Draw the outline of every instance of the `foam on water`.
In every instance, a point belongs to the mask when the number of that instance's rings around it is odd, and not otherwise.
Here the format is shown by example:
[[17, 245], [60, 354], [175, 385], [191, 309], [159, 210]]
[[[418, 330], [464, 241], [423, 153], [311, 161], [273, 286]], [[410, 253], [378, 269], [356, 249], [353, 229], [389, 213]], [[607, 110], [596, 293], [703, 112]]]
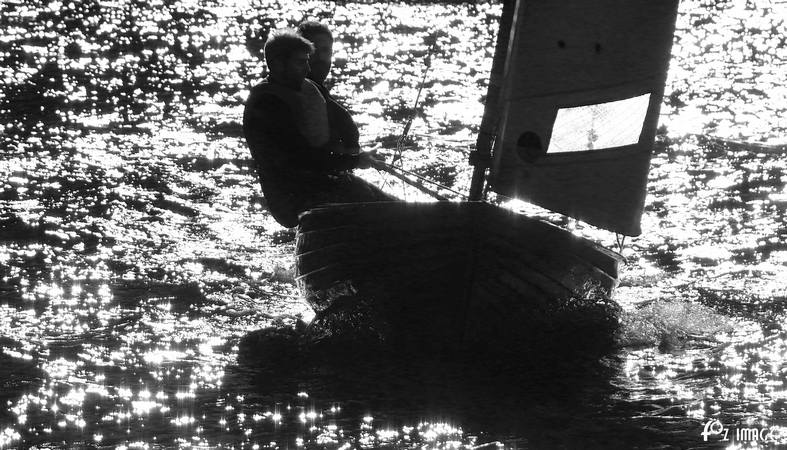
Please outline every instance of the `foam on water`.
[[655, 301], [645, 305], [638, 305], [636, 309], [629, 311], [624, 311], [621, 317], [621, 327], [619, 333], [618, 344], [624, 347], [651, 347], [655, 346], [664, 351], [668, 351], [678, 348], [692, 347], [718, 344], [719, 335], [725, 335], [733, 330], [735, 326], [735, 321], [728, 317], [717, 313], [711, 308], [689, 302], [671, 301]]

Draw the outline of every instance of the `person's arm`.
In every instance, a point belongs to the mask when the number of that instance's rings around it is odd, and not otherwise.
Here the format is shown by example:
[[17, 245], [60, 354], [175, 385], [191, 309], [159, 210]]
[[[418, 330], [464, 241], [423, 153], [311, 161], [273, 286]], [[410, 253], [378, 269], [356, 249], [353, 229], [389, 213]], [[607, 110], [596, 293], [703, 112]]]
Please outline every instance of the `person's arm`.
[[360, 151], [359, 138], [359, 133], [358, 128], [349, 112], [340, 104], [328, 95], [326, 98], [328, 115], [332, 130], [334, 130], [346, 153], [357, 153]]
[[[332, 153], [328, 147], [312, 147], [299, 131], [290, 108], [280, 99], [271, 95], [263, 95], [249, 100], [244, 115], [244, 131], [257, 160], [281, 170], [303, 169], [321, 171], [349, 170], [363, 163], [359, 155]], [[253, 146], [252, 141], [258, 144]]]

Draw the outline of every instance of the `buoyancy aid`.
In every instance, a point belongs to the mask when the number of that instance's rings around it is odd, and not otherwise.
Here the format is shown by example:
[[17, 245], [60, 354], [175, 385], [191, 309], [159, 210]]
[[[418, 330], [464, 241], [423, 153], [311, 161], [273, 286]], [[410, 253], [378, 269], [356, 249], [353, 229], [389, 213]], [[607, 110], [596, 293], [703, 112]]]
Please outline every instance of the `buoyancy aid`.
[[317, 147], [327, 144], [331, 137], [331, 132], [325, 99], [316, 84], [311, 80], [305, 78], [299, 91], [266, 80], [255, 87], [255, 95], [274, 95], [289, 106], [295, 118], [298, 129], [310, 145]]

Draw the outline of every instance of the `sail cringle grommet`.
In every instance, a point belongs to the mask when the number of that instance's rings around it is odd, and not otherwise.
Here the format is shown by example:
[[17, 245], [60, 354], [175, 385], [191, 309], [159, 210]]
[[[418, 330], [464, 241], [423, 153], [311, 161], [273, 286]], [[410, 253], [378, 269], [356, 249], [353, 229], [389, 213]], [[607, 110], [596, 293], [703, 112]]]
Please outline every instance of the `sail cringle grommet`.
[[520, 135], [517, 141], [516, 151], [519, 158], [527, 162], [532, 163], [536, 161], [545, 155], [546, 151], [539, 136], [535, 132], [527, 131]]

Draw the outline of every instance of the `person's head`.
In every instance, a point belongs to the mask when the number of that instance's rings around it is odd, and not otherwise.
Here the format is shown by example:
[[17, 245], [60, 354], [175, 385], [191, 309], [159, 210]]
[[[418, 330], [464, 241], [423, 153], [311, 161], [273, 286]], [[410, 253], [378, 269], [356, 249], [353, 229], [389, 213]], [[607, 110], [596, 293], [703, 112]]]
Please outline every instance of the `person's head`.
[[277, 81], [298, 88], [310, 71], [309, 60], [310, 56], [314, 51], [314, 45], [290, 29], [273, 31], [265, 44], [264, 49], [265, 60], [272, 78]]
[[315, 45], [315, 51], [312, 55], [310, 61], [311, 72], [308, 77], [319, 83], [323, 83], [327, 77], [330, 71], [332, 63], [333, 43], [333, 37], [328, 27], [321, 23], [313, 21], [302, 22], [298, 27], [298, 33], [303, 37]]

